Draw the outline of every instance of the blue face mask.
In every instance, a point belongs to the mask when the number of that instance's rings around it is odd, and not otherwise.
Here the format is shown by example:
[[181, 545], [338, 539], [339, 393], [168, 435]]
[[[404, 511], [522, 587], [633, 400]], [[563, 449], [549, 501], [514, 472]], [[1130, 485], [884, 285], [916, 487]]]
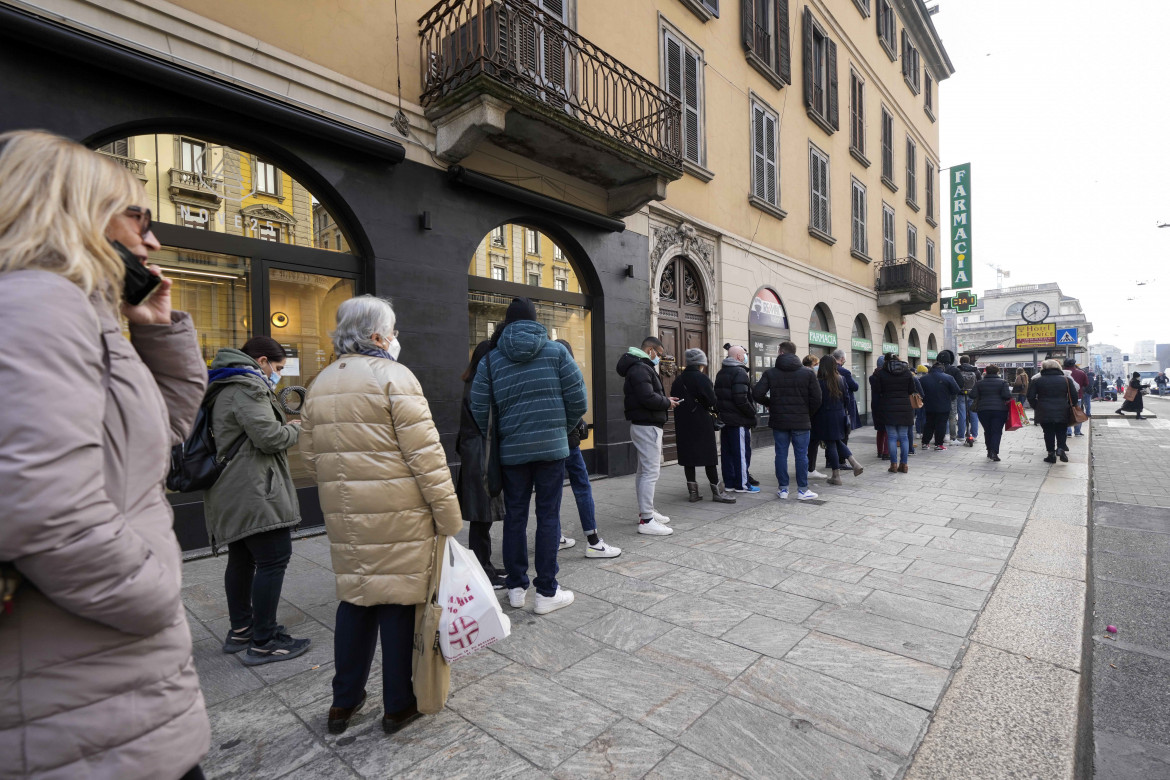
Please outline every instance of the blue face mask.
[[656, 356], [656, 357], [652, 358], [652, 363], [656, 366], [658, 366], [660, 362], [660, 358]]
[[271, 374], [266, 379], [274, 390], [280, 381], [281, 377], [278, 371], [273, 370]]

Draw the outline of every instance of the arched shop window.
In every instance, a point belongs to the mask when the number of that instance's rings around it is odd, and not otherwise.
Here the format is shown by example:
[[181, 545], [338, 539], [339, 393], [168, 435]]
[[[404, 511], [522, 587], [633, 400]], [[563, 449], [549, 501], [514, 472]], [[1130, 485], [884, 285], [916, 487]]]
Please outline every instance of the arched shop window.
[[936, 361], [938, 354], [937, 342], [935, 334], [929, 334], [928, 338], [926, 358], [930, 361]]
[[[210, 366], [220, 348], [239, 347], [253, 335], [269, 335], [283, 345], [289, 357], [276, 393], [291, 387], [305, 387], [335, 358], [329, 334], [335, 327], [338, 305], [362, 290], [362, 259], [354, 254], [346, 231], [328, 208], [296, 176], [262, 154], [200, 135], [173, 133], [140, 135], [116, 139], [96, 148], [135, 174], [144, 185], [162, 250], [151, 256], [174, 281], [172, 292], [174, 307], [192, 315], [204, 361]], [[296, 447], [289, 451], [291, 472], [298, 487], [315, 486]], [[290, 409], [299, 408], [300, 396], [286, 394]]]
[[900, 349], [896, 327], [893, 322], [887, 322], [883, 333], [882, 354], [896, 353], [900, 353]]
[[919, 337], [916, 329], [911, 329], [908, 339], [907, 358], [909, 363], [912, 368], [916, 368], [921, 361], [921, 347]]
[[[592, 314], [590, 296], [574, 266], [574, 260], [552, 238], [533, 227], [510, 223], [495, 228], [484, 236], [469, 263], [469, 354], [481, 340], [488, 339], [503, 325], [507, 308], [513, 297], [528, 297], [535, 303], [538, 321], [547, 328], [550, 339], [561, 339], [568, 342], [585, 379], [589, 402], [586, 423], [592, 423], [594, 418]], [[581, 443], [582, 450], [592, 450], [594, 436]]]
[[818, 357], [827, 355], [837, 348], [837, 338], [831, 313], [825, 304], [820, 303], [813, 307], [809, 322], [809, 353]]
[[[774, 366], [779, 353], [779, 344], [791, 338], [790, 330], [785, 307], [778, 293], [769, 287], [762, 287], [756, 292], [751, 301], [748, 314], [749, 338], [748, 349], [749, 372], [754, 381], [759, 381], [765, 371]], [[768, 408], [757, 404], [759, 427], [765, 427], [768, 421]]]
[[868, 377], [873, 369], [872, 354], [874, 350], [870, 327], [864, 315], [858, 315], [854, 321], [851, 334], [850, 353], [850, 369], [859, 388], [855, 395], [858, 405], [858, 411], [863, 423], [868, 420], [869, 405], [868, 400], [869, 386]]

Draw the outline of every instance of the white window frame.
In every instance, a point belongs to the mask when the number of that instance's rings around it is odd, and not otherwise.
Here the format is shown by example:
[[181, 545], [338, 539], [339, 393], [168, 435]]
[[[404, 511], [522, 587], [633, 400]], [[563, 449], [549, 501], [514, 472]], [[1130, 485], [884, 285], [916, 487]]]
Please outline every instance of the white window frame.
[[529, 228], [525, 228], [525, 246], [526, 254], [535, 256], [539, 255], [540, 251], [539, 232]]
[[907, 223], [907, 257], [912, 260], [917, 260], [917, 227], [911, 223]]
[[936, 262], [936, 246], [933, 240], [929, 237], [925, 239], [926, 251], [926, 258], [927, 266], [931, 271], [935, 270]]
[[850, 148], [864, 157], [865, 153], [865, 108], [864, 103], [865, 81], [855, 69], [850, 67]]
[[497, 247], [502, 248], [506, 246], [505, 226], [501, 225], [494, 229], [491, 234], [491, 245]]
[[[750, 127], [751, 141], [751, 193], [753, 197], [779, 209], [780, 203], [779, 159], [779, 116], [765, 103], [753, 96], [750, 101], [751, 115]], [[769, 128], [771, 132], [771, 144], [768, 143]]]
[[855, 177], [851, 177], [851, 251], [868, 257], [867, 222], [867, 193], [865, 185]]
[[567, 284], [568, 280], [562, 277], [558, 277], [554, 279], [554, 289], [561, 291], [567, 291]]
[[[831, 236], [831, 198], [830, 175], [830, 160], [829, 155], [810, 142], [809, 149], [809, 177], [810, 209], [809, 224], [810, 228], [827, 236]], [[818, 218], [818, 213], [823, 213], [823, 224]], [[818, 205], [823, 205], [823, 212], [819, 212]], [[823, 186], [823, 191], [818, 186], [818, 180]], [[823, 171], [819, 171], [818, 167], [823, 167]]]
[[[201, 176], [207, 176], [207, 146], [204, 142], [184, 137], [180, 141], [180, 169], [185, 172], [195, 173]], [[195, 155], [198, 148], [199, 154]]]
[[498, 281], [507, 281], [507, 267], [500, 265], [493, 265], [491, 268], [491, 278]]
[[541, 287], [541, 274], [537, 271], [533, 271], [529, 270], [527, 274], [527, 284], [531, 286]]
[[917, 144], [909, 134], [906, 137], [906, 200], [908, 204], [917, 211], [918, 206], [916, 198], [917, 186]]
[[[680, 145], [685, 168], [688, 163], [701, 169], [706, 165], [705, 134], [705, 86], [704, 79], [705, 63], [703, 51], [680, 32], [663, 20], [660, 39], [661, 43], [660, 66], [663, 89], [680, 100], [682, 111], [680, 133]], [[678, 89], [671, 89], [671, 44], [678, 48], [678, 58], [674, 63], [678, 69]], [[695, 91], [694, 95], [686, 94], [686, 69], [692, 61], [696, 70]], [[694, 144], [687, 144], [687, 126], [693, 117], [696, 127], [696, 140]], [[688, 169], [708, 181], [711, 176]]]
[[883, 262], [888, 262], [896, 259], [896, 238], [895, 234], [896, 226], [896, 216], [894, 208], [883, 201], [882, 210], [883, 256]]
[[253, 157], [253, 190], [258, 193], [274, 196], [280, 196], [280, 173], [278, 168], [272, 163]]

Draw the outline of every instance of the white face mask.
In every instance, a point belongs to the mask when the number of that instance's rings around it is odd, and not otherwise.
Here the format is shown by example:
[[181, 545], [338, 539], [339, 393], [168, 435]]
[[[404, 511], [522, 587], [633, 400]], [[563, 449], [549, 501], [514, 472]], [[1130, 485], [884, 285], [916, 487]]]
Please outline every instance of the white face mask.
[[396, 336], [389, 342], [387, 351], [393, 359], [397, 361], [400, 354], [401, 346]]

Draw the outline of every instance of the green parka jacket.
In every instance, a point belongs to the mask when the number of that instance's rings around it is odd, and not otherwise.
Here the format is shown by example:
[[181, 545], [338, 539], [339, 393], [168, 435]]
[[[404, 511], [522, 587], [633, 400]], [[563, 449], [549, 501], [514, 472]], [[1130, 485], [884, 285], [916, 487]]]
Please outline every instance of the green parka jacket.
[[258, 363], [248, 355], [236, 349], [221, 349], [212, 363], [208, 393], [217, 393], [212, 406], [212, 428], [219, 454], [225, 453], [242, 433], [247, 439], [213, 486], [205, 492], [204, 509], [208, 534], [213, 553], [232, 542], [261, 532], [299, 525], [301, 518], [286, 451], [297, 444], [300, 431], [298, 426], [289, 424]]

